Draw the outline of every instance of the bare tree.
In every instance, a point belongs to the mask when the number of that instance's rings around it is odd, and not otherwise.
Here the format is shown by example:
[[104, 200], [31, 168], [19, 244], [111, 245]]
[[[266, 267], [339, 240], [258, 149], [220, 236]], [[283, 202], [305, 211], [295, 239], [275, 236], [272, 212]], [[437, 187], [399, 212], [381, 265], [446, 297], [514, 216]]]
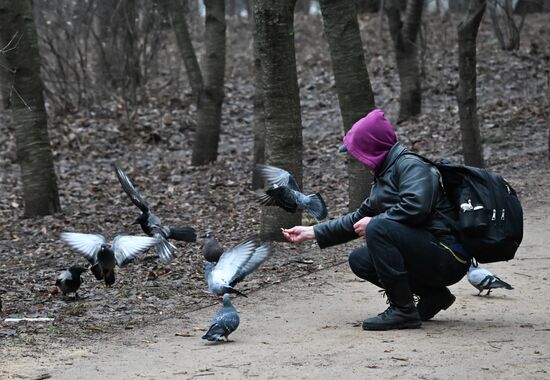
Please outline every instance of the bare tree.
[[[258, 48], [262, 71], [264, 95], [266, 144], [265, 151], [266, 163], [281, 167], [291, 172], [300, 186], [302, 182], [302, 161], [303, 155], [300, 105], [295, 55], [294, 34], [294, 29], [293, 25], [295, 0], [256, 0], [254, 4]], [[301, 215], [288, 213], [278, 208], [267, 207], [262, 210], [261, 232], [264, 237], [276, 240], [282, 240], [280, 227], [290, 227], [300, 223]]]
[[464, 160], [466, 164], [479, 167], [484, 167], [484, 163], [482, 151], [482, 145], [477, 114], [476, 79], [476, 42], [479, 26], [487, 5], [486, 0], [472, 0], [467, 13], [467, 18], [459, 24], [458, 29], [459, 86], [457, 95]]
[[[359, 27], [357, 20], [356, 6], [353, 0], [320, 0], [326, 38], [329, 43], [333, 70], [345, 133], [349, 130], [355, 122], [374, 108], [374, 98], [364, 56]], [[364, 166], [356, 160], [348, 160], [349, 184], [349, 211], [357, 209], [370, 191], [370, 185], [372, 181], [372, 176]]]
[[203, 79], [202, 74], [191, 38], [186, 18], [186, 10], [180, 0], [166, 0], [161, 2], [165, 8], [165, 12], [169, 19], [176, 36], [179, 51], [181, 55], [192, 90], [197, 100], [198, 100], [203, 88]]
[[384, 0], [384, 8], [388, 18], [390, 32], [394, 45], [397, 65], [401, 87], [400, 100], [399, 121], [405, 120], [421, 112], [421, 90], [420, 73], [418, 59], [417, 37], [420, 27], [424, 0], [408, 0], [406, 9], [403, 19], [401, 15], [399, 0]]
[[226, 27], [225, 20], [225, 2], [217, 0], [205, 0], [205, 49], [204, 72], [204, 84], [199, 98], [198, 109], [198, 122], [192, 154], [192, 165], [203, 165], [216, 160], [220, 135], [221, 111], [224, 94], [225, 52], [226, 45], [225, 36]]
[[12, 78], [9, 84], [10, 88], [10, 101], [13, 112], [17, 151], [17, 159], [21, 167], [23, 190], [23, 198], [25, 205], [24, 216], [29, 217], [47, 215], [60, 211], [60, 204], [51, 148], [47, 128], [47, 117], [44, 105], [43, 92], [44, 88], [40, 75], [40, 60], [37, 37], [32, 8], [30, 0], [0, 0], [0, 35], [2, 51], [6, 58]]
[[522, 13], [519, 20], [514, 19], [513, 0], [493, 0], [488, 2], [489, 12], [491, 18], [494, 31], [502, 49], [505, 50], [515, 50], [519, 49], [520, 43], [520, 33], [524, 23], [525, 17], [525, 13]]

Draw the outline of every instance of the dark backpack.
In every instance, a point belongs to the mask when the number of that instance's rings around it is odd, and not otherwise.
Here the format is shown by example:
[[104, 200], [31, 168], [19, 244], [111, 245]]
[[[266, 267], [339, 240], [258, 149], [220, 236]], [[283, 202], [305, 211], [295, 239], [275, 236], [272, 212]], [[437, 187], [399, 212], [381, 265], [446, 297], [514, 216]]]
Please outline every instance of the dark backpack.
[[419, 155], [412, 153], [435, 166], [441, 174], [443, 187], [451, 203], [457, 210], [459, 217], [458, 221], [449, 221], [459, 234], [461, 242], [468, 253], [481, 263], [486, 263], [509, 260], [513, 258], [523, 238], [523, 213], [521, 204], [514, 189], [500, 176], [486, 169], [451, 163], [445, 159], [435, 163]]

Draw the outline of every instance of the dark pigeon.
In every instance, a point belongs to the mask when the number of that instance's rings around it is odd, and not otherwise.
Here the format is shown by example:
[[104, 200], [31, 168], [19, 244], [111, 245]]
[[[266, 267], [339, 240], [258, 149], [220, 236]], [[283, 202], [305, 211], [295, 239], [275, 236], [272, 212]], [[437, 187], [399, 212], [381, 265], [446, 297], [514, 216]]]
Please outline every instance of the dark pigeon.
[[323, 199], [319, 193], [307, 195], [302, 193], [294, 178], [286, 170], [272, 166], [257, 164], [256, 168], [264, 179], [267, 185], [267, 189], [265, 190], [265, 194], [260, 197], [260, 204], [268, 206], [278, 206], [288, 212], [294, 213], [300, 210], [305, 210], [317, 220], [323, 219], [327, 217], [328, 213], [326, 205]]
[[177, 228], [162, 224], [160, 218], [156, 216], [141, 196], [130, 180], [122, 170], [122, 169], [115, 165], [115, 169], [117, 177], [123, 189], [133, 202], [143, 213], [132, 223], [139, 224], [144, 232], [149, 236], [157, 238], [158, 242], [155, 246], [155, 250], [162, 262], [167, 263], [174, 259], [175, 255], [176, 247], [167, 240], [172, 239], [180, 241], [192, 242], [196, 242], [196, 235], [195, 230], [191, 227], [183, 227]]
[[205, 260], [209, 262], [216, 263], [220, 257], [223, 253], [223, 249], [212, 233], [208, 232], [205, 235], [206, 240], [202, 247], [202, 252]]
[[225, 293], [236, 293], [245, 297], [247, 296], [233, 287], [255, 270], [266, 260], [272, 255], [272, 247], [270, 243], [261, 243], [256, 237], [251, 237], [240, 243], [222, 254], [219, 260], [216, 264], [206, 261], [205, 264], [205, 274], [208, 284], [208, 289], [212, 294], [222, 295]]
[[512, 290], [513, 288], [512, 286], [499, 278], [486, 269], [479, 267], [477, 262], [473, 259], [468, 271], [467, 276], [468, 281], [479, 291], [478, 296], [485, 290], [487, 290], [486, 296], [488, 296], [492, 289], [502, 288]]
[[68, 293], [75, 293], [75, 298], [79, 298], [77, 292], [83, 282], [80, 275], [88, 269], [77, 265], [75, 265], [64, 271], [57, 277], [56, 281], [56, 285], [62, 293], [64, 298]]
[[229, 342], [228, 336], [239, 327], [240, 319], [237, 311], [233, 306], [230, 300], [230, 295], [226, 293], [223, 296], [223, 306], [214, 317], [209, 328], [202, 338], [211, 341], [220, 341], [223, 336]]
[[107, 286], [113, 285], [115, 281], [115, 266], [122, 267], [138, 255], [158, 243], [156, 238], [140, 236], [117, 235], [110, 246], [101, 234], [88, 234], [84, 233], [62, 232], [61, 237], [65, 242], [88, 260], [92, 266], [90, 269], [94, 274], [98, 280], [103, 280]]

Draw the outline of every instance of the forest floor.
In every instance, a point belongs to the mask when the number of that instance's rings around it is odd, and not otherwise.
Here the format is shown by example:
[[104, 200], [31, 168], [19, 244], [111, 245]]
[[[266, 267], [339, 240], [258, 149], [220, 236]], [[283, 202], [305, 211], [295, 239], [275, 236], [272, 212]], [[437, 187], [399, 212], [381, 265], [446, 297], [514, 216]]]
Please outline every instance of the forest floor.
[[[359, 321], [384, 309], [384, 301], [373, 288], [353, 278], [346, 265], [348, 251], [359, 242], [320, 251], [313, 243], [296, 246], [278, 243], [274, 256], [239, 287], [252, 297], [234, 300], [243, 322], [233, 337], [236, 343], [210, 346], [199, 338], [219, 303], [205, 294], [200, 243], [178, 244], [179, 258], [164, 266], [150, 253], [120, 270], [116, 285], [107, 289], [87, 275], [78, 301], [65, 302], [54, 288], [55, 277], [70, 265], [85, 262], [59, 241], [61, 231], [98, 232], [110, 239], [119, 233], [142, 233], [129, 224], [138, 215], [117, 182], [111, 165], [118, 162], [135, 182], [146, 200], [166, 223], [193, 225], [200, 233], [213, 230], [226, 248], [258, 229], [261, 211], [250, 188], [252, 145], [252, 82], [249, 40], [234, 37], [247, 28], [235, 23], [228, 26], [230, 45], [219, 161], [204, 167], [189, 166], [196, 111], [191, 99], [179, 89], [148, 99], [147, 104], [132, 110], [117, 102], [50, 118], [50, 131], [63, 212], [46, 218], [22, 219], [23, 203], [13, 128], [6, 114], [0, 113], [0, 295], [3, 305], [0, 315], [0, 378], [77, 377], [101, 373], [106, 379], [128, 370], [128, 377], [144, 376], [233, 378], [330, 377], [341, 374], [358, 379], [371, 372], [379, 377], [458, 378], [468, 377], [547, 378], [549, 349], [547, 316], [550, 307], [546, 240], [550, 235], [550, 166], [548, 158], [550, 48], [548, 15], [529, 15], [523, 30], [521, 48], [516, 52], [501, 52], [487, 22], [480, 30], [478, 58], [478, 110], [487, 166], [505, 176], [520, 195], [526, 211], [526, 237], [515, 260], [488, 267], [516, 287], [512, 292], [500, 291], [488, 298], [474, 297], [475, 291], [465, 280], [452, 287], [458, 298], [455, 306], [418, 331], [375, 333], [362, 332]], [[318, 17], [296, 22], [297, 53], [304, 134], [304, 189], [322, 192], [329, 205], [331, 218], [347, 211], [345, 158], [335, 153], [343, 135], [327, 49]], [[433, 18], [424, 26], [423, 115], [396, 126], [402, 142], [428, 157], [462, 160], [456, 97], [457, 63], [455, 38], [457, 21]], [[377, 17], [364, 17], [361, 24], [369, 70], [377, 104], [395, 121], [399, 89], [394, 60], [386, 33], [373, 40], [378, 33]], [[7, 317], [47, 317], [55, 320], [45, 323], [5, 323]]]

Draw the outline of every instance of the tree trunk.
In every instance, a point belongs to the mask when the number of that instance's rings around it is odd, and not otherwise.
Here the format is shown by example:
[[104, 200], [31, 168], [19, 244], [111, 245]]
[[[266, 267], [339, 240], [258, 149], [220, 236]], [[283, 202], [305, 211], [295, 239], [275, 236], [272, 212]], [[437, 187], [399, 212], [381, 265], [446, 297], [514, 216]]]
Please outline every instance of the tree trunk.
[[201, 92], [198, 105], [198, 121], [192, 155], [192, 165], [203, 165], [215, 161], [217, 157], [220, 134], [221, 114], [224, 95], [225, 53], [226, 45], [225, 2], [217, 0], [205, 0], [205, 35], [204, 86]]
[[[258, 47], [258, 37], [255, 29], [253, 33], [254, 62], [255, 90], [253, 102], [254, 122], [253, 128], [254, 132], [253, 165], [265, 163], [265, 136], [266, 132], [265, 123], [265, 114], [262, 70]], [[264, 182], [258, 170], [252, 170], [252, 189], [259, 189], [264, 186]]]
[[201, 71], [191, 39], [187, 22], [185, 16], [185, 8], [180, 0], [167, 0], [160, 2], [164, 7], [166, 14], [170, 21], [173, 30], [175, 34], [179, 51], [181, 55], [192, 90], [196, 100], [198, 100], [203, 88], [203, 79]]
[[467, 19], [459, 24], [458, 29], [459, 84], [457, 96], [463, 149], [464, 162], [468, 165], [480, 167], [484, 167], [484, 163], [482, 151], [482, 145], [477, 114], [476, 81], [476, 43], [477, 35], [480, 23], [486, 8], [486, 0], [475, 0], [470, 5], [467, 16]]
[[126, 77], [125, 80], [125, 88], [128, 92], [128, 99], [131, 104], [137, 104], [137, 89], [139, 88], [141, 81], [141, 77], [138, 46], [137, 25], [137, 17], [136, 0], [124, 0], [124, 5], [122, 10], [123, 14], [124, 30], [124, 50], [125, 54], [124, 71]]
[[15, 35], [15, 48], [5, 53], [7, 61], [13, 73], [13, 82], [11, 82], [11, 104], [15, 128], [17, 159], [21, 167], [23, 191], [23, 198], [25, 205], [24, 217], [30, 217], [48, 215], [60, 211], [60, 206], [52, 153], [47, 128], [47, 117], [44, 105], [43, 92], [44, 88], [40, 75], [40, 60], [38, 48], [36, 29], [30, 0], [0, 0], [0, 24], [1, 38], [3, 48]]
[[399, 2], [395, 0], [385, 0], [384, 6], [388, 18], [390, 31], [394, 45], [396, 56], [397, 67], [401, 85], [400, 100], [400, 107], [398, 121], [406, 120], [411, 117], [421, 113], [421, 92], [420, 73], [418, 61], [417, 37], [421, 21], [423, 6], [423, 0], [408, 0], [407, 7], [402, 21]]
[[[302, 133], [299, 92], [297, 78], [293, 25], [295, 0], [256, 0], [254, 9], [257, 31], [258, 48], [262, 71], [264, 95], [266, 138], [265, 154], [267, 163], [288, 170], [294, 177], [300, 187], [302, 182]], [[288, 213], [277, 207], [264, 207], [262, 211], [261, 226], [261, 233], [265, 238], [275, 240], [283, 240], [280, 228], [293, 226], [301, 223], [301, 215]]]
[[[355, 5], [353, 1], [321, 0], [320, 2], [325, 32], [329, 44], [333, 71], [335, 78], [336, 87], [345, 133], [349, 130], [356, 121], [364, 116], [374, 108], [374, 98], [365, 61]], [[350, 211], [357, 209], [370, 192], [372, 176], [365, 166], [351, 158], [348, 162], [349, 184], [348, 188], [349, 196], [349, 207]]]
[[[10, 86], [9, 84], [12, 76], [8, 70], [9, 66], [5, 57], [1, 52], [0, 54], [0, 110], [3, 110], [9, 108], [9, 102]], [[0, 25], [0, 29], [4, 27]]]

